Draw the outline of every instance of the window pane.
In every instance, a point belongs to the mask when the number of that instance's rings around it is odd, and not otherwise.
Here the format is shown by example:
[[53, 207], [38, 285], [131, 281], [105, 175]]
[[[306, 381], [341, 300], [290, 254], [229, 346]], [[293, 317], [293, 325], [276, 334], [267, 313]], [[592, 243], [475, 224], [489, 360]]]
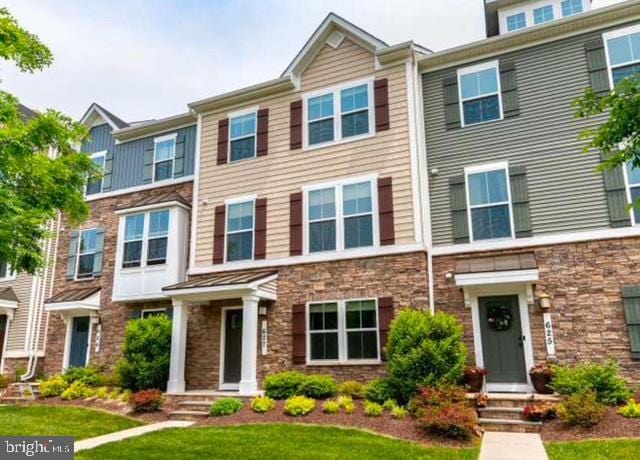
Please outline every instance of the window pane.
[[233, 139], [246, 136], [253, 135], [256, 133], [256, 113], [252, 113], [243, 116], [235, 117], [230, 120], [230, 138]]
[[544, 23], [550, 21], [554, 19], [553, 14], [553, 5], [548, 5], [546, 6], [534, 9], [533, 14], [534, 12], [534, 21], [535, 25]]
[[0, 278], [4, 278], [8, 276], [7, 263], [3, 261], [0, 261]]
[[365, 331], [361, 332], [347, 332], [347, 348], [348, 346], [347, 355], [348, 359], [378, 359], [377, 344], [377, 333], [374, 331]]
[[506, 176], [505, 170], [496, 170], [493, 171], [471, 174], [468, 177], [470, 204], [473, 206], [508, 201], [508, 196]]
[[634, 168], [632, 164], [633, 163], [628, 162], [626, 166], [627, 166], [627, 172], [629, 184], [633, 185], [635, 184], [640, 185], [640, 168]]
[[154, 265], [163, 264], [166, 262], [167, 246], [167, 237], [162, 238], [150, 239], [148, 242], [148, 250], [147, 265]]
[[346, 314], [347, 318], [346, 323], [346, 329], [376, 328], [375, 308], [375, 302], [371, 299], [366, 301], [352, 301], [346, 302]]
[[474, 240], [478, 240], [511, 237], [511, 227], [509, 215], [509, 209], [508, 205], [471, 209], [472, 214], [473, 236]]
[[627, 66], [618, 68], [612, 70], [612, 74], [614, 86], [618, 84], [622, 80], [626, 78], [630, 78], [637, 77], [640, 73], [640, 64], [634, 64]]
[[174, 155], [175, 141], [173, 140], [166, 140], [168, 141], [159, 142], [155, 144], [155, 162], [171, 159], [173, 159]]
[[138, 214], [136, 215], [131, 215], [126, 217], [125, 226], [125, 241], [137, 240], [143, 238], [145, 214]]
[[227, 231], [231, 232], [243, 230], [253, 229], [253, 216], [254, 204], [252, 200], [248, 202], [233, 204], [228, 206], [228, 218]]
[[134, 241], [132, 242], [126, 242], [124, 245], [123, 268], [138, 267], [141, 265], [142, 241]]
[[333, 118], [325, 120], [309, 123], [309, 145], [313, 145], [321, 143], [333, 141], [334, 137], [334, 122]]
[[632, 205], [634, 206], [633, 210], [636, 223], [640, 223], [640, 209], [638, 205], [640, 198], [640, 187], [633, 187], [635, 188], [631, 188], [631, 195]]
[[325, 303], [323, 304], [311, 304], [309, 308], [310, 318], [310, 330], [333, 330], [338, 329], [337, 307], [337, 303]]
[[334, 250], [336, 249], [336, 227], [335, 220], [331, 220], [329, 221], [316, 222], [310, 223], [309, 230], [309, 252], [318, 252]]
[[461, 75], [462, 95], [463, 99], [478, 97], [490, 93], [494, 93], [498, 91], [497, 72], [496, 68], [491, 68], [482, 71]]
[[500, 119], [499, 98], [498, 94], [484, 98], [464, 102], [463, 105], [464, 119], [465, 125], [471, 125], [477, 123]]
[[328, 189], [315, 190], [309, 192], [309, 219], [314, 220], [327, 219], [335, 217], [335, 188], [326, 188]]
[[372, 246], [373, 244], [373, 236], [372, 215], [365, 215], [363, 216], [345, 218], [344, 222], [345, 242], [345, 249]]
[[358, 135], [367, 134], [369, 131], [369, 121], [368, 112], [366, 109], [365, 111], [348, 114], [342, 116], [342, 137], [350, 137]]
[[255, 156], [255, 146], [256, 148], [255, 136], [245, 138], [231, 141], [230, 154], [230, 161], [236, 161], [241, 160], [247, 158], [251, 158]]
[[614, 38], [607, 41], [608, 51], [610, 61], [612, 65], [616, 65], [631, 62], [632, 60], [632, 56], [631, 43], [628, 36], [621, 36], [623, 37]]
[[341, 91], [341, 112], [348, 112], [368, 107], [368, 87], [366, 84], [353, 88], [346, 89]]
[[526, 17], [524, 12], [513, 15], [507, 17], [507, 30], [512, 31], [524, 28], [526, 27]]
[[92, 276], [93, 274], [94, 254], [89, 254], [87, 255], [82, 255], [79, 257], [77, 278], [83, 278]]
[[365, 182], [361, 183], [347, 185], [343, 187], [343, 196], [344, 214], [347, 215], [369, 213], [372, 211], [371, 184], [370, 182]]
[[248, 231], [250, 232], [235, 233], [227, 235], [227, 261], [249, 260], [253, 258], [253, 231]]
[[169, 210], [164, 210], [162, 211], [152, 212], [150, 215], [150, 220], [149, 237], [151, 238], [165, 236], [168, 234], [169, 218]]
[[167, 179], [171, 179], [173, 174], [173, 160], [168, 160], [170, 161], [166, 161], [160, 162], [155, 164], [155, 181], [165, 180]]
[[[86, 193], [87, 195], [99, 193], [102, 191], [102, 178], [101, 178], [94, 181], [92, 181], [87, 184], [87, 188]], [[93, 163], [97, 166], [102, 170], [104, 169], [105, 160], [105, 156], [100, 156], [93, 158]]]
[[582, 7], [582, 0], [566, 0], [561, 3], [561, 7], [563, 16], [570, 16], [582, 12], [583, 8]]
[[95, 251], [96, 247], [96, 230], [81, 231], [80, 246], [80, 253], [83, 253]]
[[336, 303], [327, 303], [323, 304], [324, 310], [324, 329], [329, 330], [338, 329], [338, 308]]
[[321, 96], [316, 97], [308, 99], [308, 120], [310, 121], [322, 118], [333, 116], [334, 112], [333, 101], [333, 94], [329, 94]]
[[311, 360], [338, 360], [338, 333], [312, 333], [310, 336]]

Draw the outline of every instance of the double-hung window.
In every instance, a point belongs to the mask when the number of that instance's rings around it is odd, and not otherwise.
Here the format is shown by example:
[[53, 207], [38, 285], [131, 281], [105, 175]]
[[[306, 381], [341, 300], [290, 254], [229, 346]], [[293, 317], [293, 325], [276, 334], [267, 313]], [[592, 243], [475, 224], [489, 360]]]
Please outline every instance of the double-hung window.
[[379, 335], [377, 307], [377, 302], [373, 298], [363, 300], [347, 300], [331, 302], [310, 303], [308, 307], [308, 361], [321, 363], [329, 361], [346, 362], [379, 360]]
[[256, 156], [256, 148], [257, 112], [236, 116], [230, 118], [230, 161], [236, 161], [248, 158], [252, 158]]
[[160, 210], [146, 213], [134, 214], [125, 217], [124, 243], [123, 249], [122, 268], [130, 268], [165, 264], [167, 259], [167, 249], [169, 226], [169, 210]]
[[366, 134], [369, 132], [369, 118], [368, 85], [364, 84], [351, 88], [345, 89], [341, 91], [341, 118], [342, 138], [346, 138]]
[[583, 0], [565, 0], [561, 2], [562, 17], [577, 15], [576, 14], [583, 12]]
[[537, 25], [545, 23], [553, 20], [554, 16], [553, 5], [546, 5], [541, 7], [533, 9], [534, 24]]
[[0, 260], [0, 281], [4, 281], [14, 279], [15, 275], [12, 271], [9, 265], [4, 261]]
[[471, 231], [471, 240], [473, 241], [513, 237], [512, 213], [507, 164], [467, 168], [465, 171], [468, 200], [469, 220], [469, 227]]
[[375, 202], [373, 180], [357, 180], [318, 188], [309, 188], [306, 192], [306, 216], [307, 252], [311, 253], [369, 247], [374, 246], [376, 241], [376, 228], [374, 204]]
[[[86, 195], [90, 195], [97, 194], [102, 192], [103, 180], [104, 179], [101, 177], [95, 180], [87, 182]], [[92, 155], [92, 160], [99, 170], [102, 171], [104, 170], [106, 152], [99, 152]]]
[[603, 36], [606, 44], [606, 48], [611, 81], [614, 87], [623, 79], [631, 77], [636, 77], [640, 72], [640, 27], [635, 26], [607, 33]]
[[123, 252], [123, 268], [141, 267], [142, 261], [142, 253], [144, 241], [144, 236], [145, 214], [137, 214], [126, 216], [125, 221], [124, 249]]
[[461, 69], [458, 70], [458, 75], [462, 117], [464, 126], [500, 119], [502, 118], [502, 113], [498, 65], [498, 61], [493, 61], [475, 66]]
[[517, 30], [522, 29], [527, 27], [526, 16], [525, 12], [522, 12], [508, 16], [507, 17], [507, 30], [510, 32]]
[[226, 260], [229, 262], [253, 259], [254, 231], [254, 200], [239, 202], [227, 204], [226, 246]]
[[326, 143], [334, 141], [335, 131], [334, 108], [334, 94], [330, 93], [320, 96], [309, 98], [307, 102], [308, 124], [308, 145], [314, 145]]
[[76, 274], [76, 279], [84, 279], [93, 277], [94, 267], [94, 259], [96, 251], [96, 243], [97, 229], [88, 229], [80, 232], [79, 238]]
[[628, 187], [628, 194], [629, 200], [633, 208], [633, 221], [635, 225], [640, 224], [640, 210], [637, 205], [640, 199], [640, 168], [634, 168], [630, 161], [626, 166], [626, 180]]
[[147, 265], [160, 265], [166, 263], [167, 255], [167, 250], [169, 223], [169, 210], [163, 210], [149, 213], [149, 226], [147, 244]]
[[173, 178], [173, 170], [175, 153], [176, 135], [165, 136], [154, 139], [154, 181], [158, 181], [167, 180]]

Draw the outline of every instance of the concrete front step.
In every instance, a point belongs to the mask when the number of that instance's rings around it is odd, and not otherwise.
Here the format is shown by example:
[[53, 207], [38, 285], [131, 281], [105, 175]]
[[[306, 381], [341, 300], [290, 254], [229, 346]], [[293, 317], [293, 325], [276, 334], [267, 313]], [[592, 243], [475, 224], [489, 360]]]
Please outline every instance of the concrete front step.
[[487, 407], [485, 408], [479, 408], [478, 410], [480, 418], [485, 419], [513, 420], [517, 420], [526, 421], [524, 418], [524, 408], [504, 407]]
[[539, 433], [542, 427], [542, 422], [532, 422], [519, 420], [505, 419], [494, 419], [480, 418], [479, 421], [480, 428], [486, 432], [505, 432], [528, 433]]
[[196, 420], [208, 417], [209, 413], [208, 411], [190, 410], [178, 410], [172, 411], [169, 415], [169, 420], [180, 420], [189, 421]]
[[208, 412], [214, 402], [213, 400], [205, 400], [201, 401], [182, 401], [178, 402], [179, 410], [203, 411]]

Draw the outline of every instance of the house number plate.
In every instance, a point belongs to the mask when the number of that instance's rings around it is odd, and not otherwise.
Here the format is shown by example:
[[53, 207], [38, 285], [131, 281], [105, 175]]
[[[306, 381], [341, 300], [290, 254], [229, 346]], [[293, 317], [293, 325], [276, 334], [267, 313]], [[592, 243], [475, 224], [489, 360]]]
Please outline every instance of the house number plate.
[[551, 315], [550, 313], [544, 313], [543, 316], [545, 336], [545, 341], [546, 345], [547, 355], [551, 357], [555, 356], [555, 345]]

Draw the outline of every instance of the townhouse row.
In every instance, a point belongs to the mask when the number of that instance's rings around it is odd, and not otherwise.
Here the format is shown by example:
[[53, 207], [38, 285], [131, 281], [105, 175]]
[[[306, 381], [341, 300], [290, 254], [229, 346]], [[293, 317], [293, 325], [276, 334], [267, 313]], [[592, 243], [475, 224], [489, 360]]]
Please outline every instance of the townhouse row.
[[[489, 368], [488, 391], [531, 392], [528, 369], [536, 363], [618, 359], [627, 378], [640, 382], [640, 231], [636, 225], [640, 213], [627, 208], [640, 194], [640, 172], [629, 167], [598, 173], [599, 152], [582, 153], [581, 130], [597, 127], [605, 118], [575, 119], [571, 105], [589, 86], [602, 95], [640, 68], [640, 1], [634, 0], [591, 11], [588, 0], [485, 1], [487, 39], [435, 53], [412, 42], [390, 45], [334, 14], [327, 17], [279, 78], [192, 103], [185, 114], [141, 123], [127, 123], [95, 103], [82, 119], [91, 132], [81, 149], [105, 169], [104, 178], [86, 186], [92, 215], [79, 229], [61, 223], [51, 273], [52, 293], [33, 308], [10, 280], [0, 279], [0, 300], [5, 285], [10, 291], [0, 305], [8, 332], [1, 363], [5, 372], [24, 365], [26, 377], [40, 371], [52, 374], [73, 366], [114, 365], [120, 354], [127, 321], [148, 315], [167, 314], [173, 318], [171, 368], [167, 391], [224, 390], [254, 395], [266, 374], [289, 369], [332, 374], [340, 379], [366, 380], [385, 374], [384, 347], [393, 315], [403, 306], [454, 313], [463, 323], [471, 361]], [[29, 327], [16, 319], [27, 315]]]

